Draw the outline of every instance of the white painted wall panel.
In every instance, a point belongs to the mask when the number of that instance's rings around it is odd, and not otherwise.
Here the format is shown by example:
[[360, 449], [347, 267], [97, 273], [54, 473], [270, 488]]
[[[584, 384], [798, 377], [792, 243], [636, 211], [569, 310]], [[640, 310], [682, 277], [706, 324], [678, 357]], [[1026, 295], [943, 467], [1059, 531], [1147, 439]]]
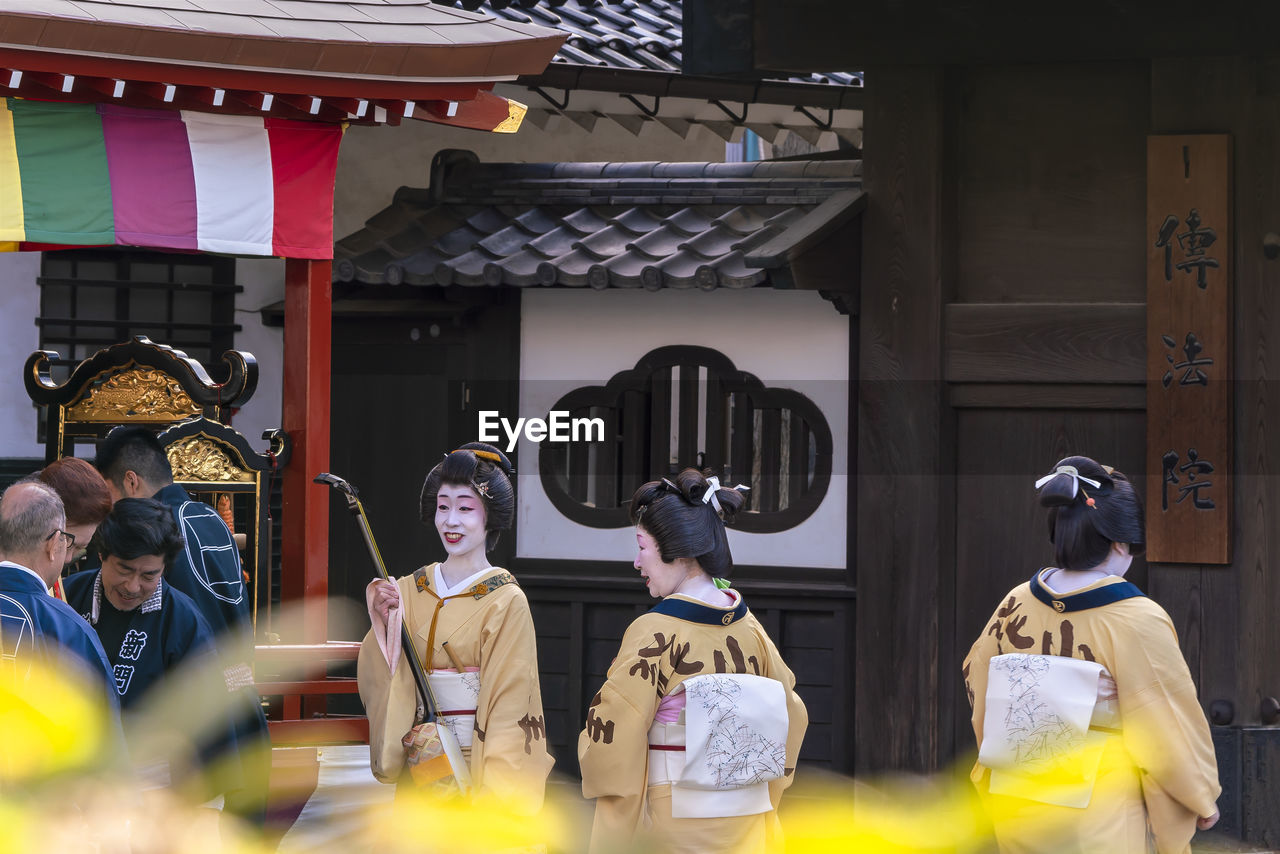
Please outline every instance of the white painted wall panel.
[[[700, 345], [716, 349], [769, 386], [786, 386], [804, 394], [820, 406], [832, 431], [834, 445], [833, 478], [825, 498], [814, 514], [793, 530], [772, 534], [729, 533], [735, 562], [742, 564], [786, 565], [845, 568], [848, 453], [848, 319], [814, 292], [762, 290], [742, 291], [526, 290], [522, 300], [520, 411], [507, 417], [543, 417], [563, 394], [581, 385], [603, 385], [614, 373], [633, 367], [642, 355], [663, 345]], [[631, 561], [636, 554], [633, 528], [602, 530], [579, 525], [562, 516], [547, 499], [536, 472], [537, 445], [522, 439], [518, 447], [518, 557], [533, 558]]]
[[33, 252], [0, 253], [0, 402], [0, 457], [21, 457], [44, 458], [44, 447], [36, 441], [37, 413], [25, 389], [22, 369], [28, 356], [39, 347], [39, 331], [34, 321], [39, 311], [40, 292], [36, 282], [40, 267], [41, 254]]

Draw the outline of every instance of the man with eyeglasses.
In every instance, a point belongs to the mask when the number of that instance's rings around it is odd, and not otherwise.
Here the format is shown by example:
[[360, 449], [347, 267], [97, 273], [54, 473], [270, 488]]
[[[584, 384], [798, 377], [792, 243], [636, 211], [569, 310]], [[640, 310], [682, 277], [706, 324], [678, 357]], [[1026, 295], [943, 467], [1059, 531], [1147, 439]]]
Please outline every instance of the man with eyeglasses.
[[118, 703], [110, 664], [97, 636], [70, 606], [50, 595], [49, 588], [59, 575], [73, 537], [64, 531], [65, 520], [62, 502], [54, 490], [36, 481], [21, 481], [0, 494], [0, 677], [23, 683], [37, 661], [65, 673], [69, 669], [81, 671], [101, 688], [118, 730]]

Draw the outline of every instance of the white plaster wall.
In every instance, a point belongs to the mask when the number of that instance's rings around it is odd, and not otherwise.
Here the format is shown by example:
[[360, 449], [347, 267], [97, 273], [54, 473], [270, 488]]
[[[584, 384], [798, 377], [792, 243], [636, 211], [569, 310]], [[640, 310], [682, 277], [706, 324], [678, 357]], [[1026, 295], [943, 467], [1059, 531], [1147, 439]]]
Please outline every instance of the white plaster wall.
[[254, 450], [265, 450], [268, 444], [259, 440], [264, 429], [281, 427], [283, 359], [283, 329], [263, 326], [259, 309], [284, 299], [284, 261], [277, 259], [236, 259], [236, 280], [245, 290], [236, 297], [236, 320], [243, 328], [235, 336], [235, 348], [253, 353], [259, 364], [259, 380], [256, 392], [234, 417], [233, 426], [248, 439]]
[[40, 267], [40, 254], [32, 252], [0, 253], [0, 402], [0, 456], [44, 458], [44, 447], [36, 441], [37, 413], [25, 389], [22, 369], [28, 356], [39, 347], [39, 331], [33, 320], [38, 315], [40, 293], [36, 281]]
[[[737, 563], [845, 568], [848, 453], [848, 320], [814, 292], [763, 289], [746, 291], [526, 290], [522, 305], [520, 411], [506, 417], [544, 417], [560, 396], [581, 385], [602, 385], [615, 373], [633, 367], [641, 356], [658, 347], [677, 344], [700, 345], [716, 349], [769, 386], [789, 387], [806, 395], [820, 407], [832, 431], [834, 444], [833, 479], [822, 504], [798, 527], [774, 534], [753, 534], [730, 530], [730, 543]], [[518, 522], [517, 555], [528, 558], [632, 560], [636, 549], [632, 528], [605, 530], [580, 526], [562, 516], [547, 499], [536, 471], [537, 445], [523, 438], [519, 446]]]

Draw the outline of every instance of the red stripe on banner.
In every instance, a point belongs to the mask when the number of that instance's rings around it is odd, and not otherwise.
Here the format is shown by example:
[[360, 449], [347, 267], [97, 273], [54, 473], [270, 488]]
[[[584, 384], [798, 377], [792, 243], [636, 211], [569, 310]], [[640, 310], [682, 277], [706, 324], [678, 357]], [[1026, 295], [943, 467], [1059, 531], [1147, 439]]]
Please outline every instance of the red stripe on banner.
[[650, 744], [648, 746], [650, 750], [671, 751], [675, 751], [682, 752], [686, 751], [686, 747], [681, 745], [654, 745]]
[[267, 118], [265, 122], [270, 144], [274, 195], [273, 255], [309, 259], [331, 259], [333, 255], [333, 198], [338, 152], [344, 126], [335, 124]]

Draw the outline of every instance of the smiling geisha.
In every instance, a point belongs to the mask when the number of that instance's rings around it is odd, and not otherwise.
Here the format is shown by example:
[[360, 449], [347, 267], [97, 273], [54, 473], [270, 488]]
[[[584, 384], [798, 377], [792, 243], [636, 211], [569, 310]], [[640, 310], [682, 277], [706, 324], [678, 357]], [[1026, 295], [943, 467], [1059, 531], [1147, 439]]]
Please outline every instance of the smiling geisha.
[[536, 642], [528, 601], [511, 573], [488, 564], [487, 553], [496, 544], [500, 531], [510, 528], [514, 512], [513, 469], [504, 455], [491, 445], [471, 442], [450, 454], [427, 475], [421, 495], [421, 520], [436, 527], [447, 555], [445, 560], [421, 568], [393, 583], [377, 580], [368, 585], [367, 598], [372, 626], [362, 645], [358, 663], [359, 690], [370, 723], [371, 771], [382, 782], [401, 783], [412, 777], [407, 771], [417, 756], [402, 740], [417, 724], [417, 691], [399, 642], [402, 619], [413, 638], [440, 711], [440, 723], [452, 730], [467, 759], [473, 785], [479, 793], [496, 795], [517, 813], [531, 814], [541, 807], [546, 779], [553, 762], [548, 753], [537, 665]]

